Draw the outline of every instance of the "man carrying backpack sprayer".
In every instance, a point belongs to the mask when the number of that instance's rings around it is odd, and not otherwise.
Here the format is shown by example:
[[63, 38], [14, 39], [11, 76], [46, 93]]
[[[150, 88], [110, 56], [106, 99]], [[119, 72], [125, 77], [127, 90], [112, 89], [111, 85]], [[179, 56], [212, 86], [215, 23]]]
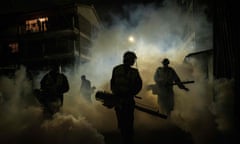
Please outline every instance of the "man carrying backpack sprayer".
[[64, 100], [63, 94], [69, 91], [69, 83], [66, 76], [62, 73], [60, 73], [59, 66], [55, 64], [56, 65], [53, 65], [50, 71], [44, 76], [40, 82], [41, 88], [41, 99], [43, 99], [39, 102], [42, 104], [43, 108], [44, 117], [48, 119], [51, 119], [53, 115], [57, 112], [59, 112], [61, 107], [63, 106], [63, 98]]
[[128, 51], [124, 53], [123, 58], [123, 64], [118, 65], [113, 68], [112, 75], [110, 83], [112, 93], [121, 100], [120, 101], [115, 107], [115, 110], [117, 118], [118, 123], [118, 127], [120, 130], [123, 139], [123, 143], [126, 144], [131, 144], [133, 143], [134, 125], [134, 109], [135, 105], [134, 96], [139, 93], [142, 88], [142, 80], [140, 75], [137, 69], [130, 67], [133, 66], [137, 58], [136, 54], [134, 52]]
[[184, 91], [189, 91], [189, 89], [184, 86], [176, 72], [173, 68], [168, 66], [170, 62], [169, 61], [166, 57], [162, 62], [163, 66], [164, 67], [158, 67], [154, 75], [154, 80], [156, 84], [157, 88], [156, 92], [158, 96], [158, 103], [161, 107], [166, 115], [169, 116], [174, 107], [174, 96], [173, 85], [175, 84], [181, 89], [186, 90]]

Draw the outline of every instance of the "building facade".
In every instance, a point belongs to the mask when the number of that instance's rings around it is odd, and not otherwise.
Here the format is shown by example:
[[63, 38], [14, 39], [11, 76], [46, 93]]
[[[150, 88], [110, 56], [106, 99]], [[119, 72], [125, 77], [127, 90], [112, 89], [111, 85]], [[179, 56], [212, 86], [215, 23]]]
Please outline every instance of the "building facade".
[[0, 65], [2, 68], [7, 67], [12, 67], [21, 65], [25, 65], [29, 68], [42, 68], [48, 65], [55, 63], [66, 66], [78, 65], [86, 62], [91, 59], [91, 48], [92, 40], [101, 27], [100, 20], [94, 7], [77, 3], [72, 3], [70, 4], [60, 5], [38, 10], [21, 13], [13, 13], [1, 16], [2, 21], [0, 25]]

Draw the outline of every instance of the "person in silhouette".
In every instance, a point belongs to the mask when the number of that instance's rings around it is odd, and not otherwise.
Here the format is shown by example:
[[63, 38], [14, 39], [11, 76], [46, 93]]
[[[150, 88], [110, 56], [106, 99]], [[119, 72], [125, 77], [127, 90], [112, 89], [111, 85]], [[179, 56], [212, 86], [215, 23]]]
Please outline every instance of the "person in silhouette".
[[124, 53], [123, 58], [123, 64], [118, 65], [113, 68], [112, 72], [112, 76], [110, 81], [110, 85], [112, 93], [119, 99], [119, 103], [115, 106], [116, 117], [117, 116], [118, 127], [120, 130], [123, 139], [123, 143], [126, 144], [132, 144], [133, 142], [134, 128], [134, 109], [135, 105], [134, 96], [139, 93], [142, 88], [142, 80], [140, 75], [138, 69], [132, 67], [136, 61], [137, 57], [135, 53], [130, 51], [128, 51]]
[[165, 58], [164, 58], [162, 62], [163, 67], [158, 67], [155, 72], [154, 76], [154, 80], [157, 86], [158, 103], [162, 110], [165, 115], [169, 116], [174, 107], [174, 98], [173, 83], [174, 83], [181, 89], [186, 90], [184, 91], [189, 91], [189, 89], [187, 88], [182, 84], [180, 79], [175, 70], [171, 67], [169, 67], [169, 63], [170, 63], [169, 59]]
[[63, 105], [63, 101], [64, 99], [63, 94], [69, 91], [69, 83], [66, 76], [62, 73], [60, 73], [59, 66], [57, 65], [53, 65], [50, 71], [45, 75], [44, 76], [40, 82], [41, 89], [42, 93], [42, 99], [43, 99], [42, 103], [44, 110], [44, 114], [47, 118], [51, 118], [54, 113], [59, 112], [60, 109]]
[[80, 92], [81, 96], [82, 96], [89, 102], [91, 102], [91, 98], [92, 92], [91, 84], [90, 80], [87, 79], [85, 75], [82, 75], [81, 77], [81, 81]]

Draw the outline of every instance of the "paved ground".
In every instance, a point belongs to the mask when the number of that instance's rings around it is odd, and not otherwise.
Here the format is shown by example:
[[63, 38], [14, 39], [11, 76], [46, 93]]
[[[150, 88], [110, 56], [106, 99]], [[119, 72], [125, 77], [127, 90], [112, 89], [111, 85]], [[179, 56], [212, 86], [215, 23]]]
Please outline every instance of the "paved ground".
[[[135, 124], [134, 129], [135, 127], [135, 133], [134, 140], [135, 144], [187, 144], [193, 144], [193, 142], [191, 134], [184, 131], [175, 125], [168, 119], [164, 119], [154, 116], [149, 115], [149, 114], [138, 111], [136, 111], [135, 120]], [[104, 135], [106, 144], [121, 144], [121, 136], [118, 130], [116, 128], [116, 130], [109, 132], [100, 132]]]
[[[144, 131], [136, 131], [134, 140], [135, 144], [176, 144], [193, 144], [193, 142], [190, 134], [187, 133], [176, 127], [171, 127], [173, 128], [159, 130], [155, 130], [151, 131], [152, 130]], [[103, 133], [103, 136], [104, 134], [106, 144], [121, 144], [121, 140], [120, 133], [116, 131], [114, 132]]]
[[[135, 118], [135, 129], [134, 144], [235, 144], [236, 138], [234, 133], [229, 135], [227, 134], [220, 133], [220, 132], [210, 128], [212, 128], [213, 127], [208, 127], [204, 125], [197, 126], [198, 129], [195, 129], [194, 134], [196, 135], [193, 135], [189, 132], [184, 131], [184, 130], [173, 123], [170, 119], [166, 119], [158, 118], [157, 117], [148, 115], [148, 114], [137, 111], [136, 110], [137, 114]], [[106, 144], [121, 144], [121, 136], [118, 130], [113, 130], [115, 131], [107, 132], [100, 132], [104, 136]]]

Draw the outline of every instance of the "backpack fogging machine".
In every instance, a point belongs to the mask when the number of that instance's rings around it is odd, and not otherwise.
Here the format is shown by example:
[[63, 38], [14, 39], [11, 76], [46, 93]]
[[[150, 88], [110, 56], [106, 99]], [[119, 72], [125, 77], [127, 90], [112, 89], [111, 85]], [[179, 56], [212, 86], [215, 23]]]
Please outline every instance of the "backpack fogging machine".
[[[96, 100], [102, 102], [104, 106], [110, 109], [113, 108], [120, 103], [121, 99], [113, 94], [109, 92], [103, 91], [97, 91], [95, 95]], [[166, 115], [162, 114], [161, 114], [157, 111], [155, 111], [139, 103], [136, 103], [135, 106], [136, 109], [143, 112], [147, 113], [151, 115], [157, 116], [161, 118], [166, 119], [167, 117]], [[134, 98], [141, 99], [142, 99], [142, 98], [138, 96], [134, 96]]]

